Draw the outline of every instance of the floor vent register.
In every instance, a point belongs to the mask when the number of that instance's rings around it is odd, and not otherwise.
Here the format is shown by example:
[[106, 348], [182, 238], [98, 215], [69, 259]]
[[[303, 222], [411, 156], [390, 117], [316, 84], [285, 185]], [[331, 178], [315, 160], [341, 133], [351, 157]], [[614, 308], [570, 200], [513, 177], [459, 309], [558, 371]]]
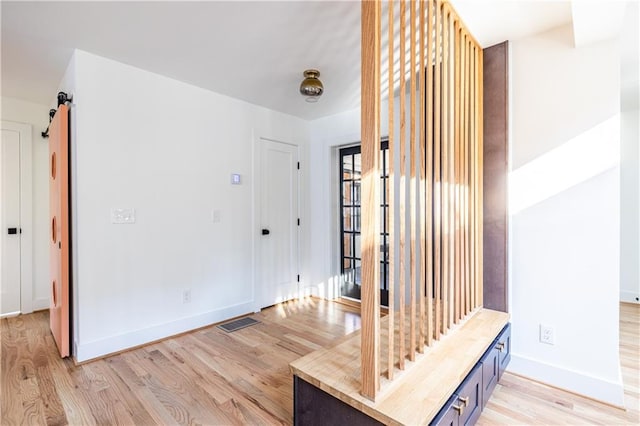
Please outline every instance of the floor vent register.
[[249, 317], [245, 317], [243, 318], [237, 319], [217, 326], [219, 328], [229, 333], [257, 324], [261, 322]]

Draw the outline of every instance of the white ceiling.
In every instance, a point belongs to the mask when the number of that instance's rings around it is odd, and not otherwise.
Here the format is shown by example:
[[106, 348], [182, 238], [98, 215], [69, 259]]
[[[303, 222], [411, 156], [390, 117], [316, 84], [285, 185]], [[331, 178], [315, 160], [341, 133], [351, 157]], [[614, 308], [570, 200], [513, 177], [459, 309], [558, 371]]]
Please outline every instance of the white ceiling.
[[451, 0], [454, 7], [478, 42], [485, 48], [507, 40], [515, 40], [526, 36], [543, 32], [570, 23], [572, 19], [571, 2], [567, 1], [519, 0]]
[[[309, 119], [357, 107], [359, 102], [360, 57], [360, 4], [356, 2], [112, 2], [8, 2], [2, 1], [2, 94], [47, 104], [52, 100], [74, 48], [78, 48], [256, 104]], [[326, 91], [319, 103], [307, 104], [297, 90], [306, 68], [318, 68]]]
[[[313, 119], [355, 108], [359, 105], [360, 75], [360, 1], [297, 1], [275, 2], [266, 1], [136, 2], [6, 2], [1, 2], [2, 95], [50, 105], [74, 48], [78, 48], [259, 105], [307, 119]], [[486, 47], [507, 39], [516, 39], [572, 22], [571, 5], [568, 1], [508, 0], [452, 0], [453, 5], [481, 44]], [[308, 105], [297, 91], [305, 68], [319, 68], [326, 91], [319, 102]]]

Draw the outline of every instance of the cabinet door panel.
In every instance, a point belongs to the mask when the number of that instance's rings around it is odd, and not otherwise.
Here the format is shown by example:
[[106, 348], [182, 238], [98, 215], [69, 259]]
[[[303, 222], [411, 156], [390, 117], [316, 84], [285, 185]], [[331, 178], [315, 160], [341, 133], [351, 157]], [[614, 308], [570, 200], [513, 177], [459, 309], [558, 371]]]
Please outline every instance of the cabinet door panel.
[[434, 419], [430, 424], [430, 426], [459, 426], [459, 415], [458, 411], [454, 407], [454, 405], [457, 405], [458, 395], [454, 394], [447, 402]]
[[481, 361], [482, 363], [482, 407], [484, 408], [497, 384], [499, 372], [499, 356], [500, 352], [494, 343], [490, 349], [483, 357]]
[[476, 423], [482, 411], [482, 364], [478, 363], [467, 377], [457, 392], [458, 396], [458, 404], [463, 405], [464, 409], [460, 414], [459, 425], [472, 425]]
[[499, 362], [498, 381], [500, 379], [510, 360], [511, 356], [511, 325], [508, 323], [498, 337], [496, 345], [500, 351]]

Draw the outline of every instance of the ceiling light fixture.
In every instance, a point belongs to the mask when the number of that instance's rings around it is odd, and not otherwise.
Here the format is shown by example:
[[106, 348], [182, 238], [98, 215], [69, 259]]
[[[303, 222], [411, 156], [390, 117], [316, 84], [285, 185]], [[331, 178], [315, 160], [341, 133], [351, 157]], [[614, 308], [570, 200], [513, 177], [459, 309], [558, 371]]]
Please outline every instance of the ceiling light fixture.
[[305, 70], [303, 74], [305, 78], [302, 82], [300, 86], [300, 93], [305, 97], [305, 101], [312, 103], [316, 102], [322, 94], [324, 90], [322, 82], [319, 80], [320, 72], [314, 69]]

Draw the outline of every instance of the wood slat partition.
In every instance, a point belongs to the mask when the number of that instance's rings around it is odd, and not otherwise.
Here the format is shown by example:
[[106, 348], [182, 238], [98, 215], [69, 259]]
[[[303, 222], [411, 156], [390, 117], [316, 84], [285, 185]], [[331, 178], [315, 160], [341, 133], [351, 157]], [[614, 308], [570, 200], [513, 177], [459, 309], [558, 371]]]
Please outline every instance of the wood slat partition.
[[[362, 396], [374, 400], [381, 385], [380, 375], [385, 374], [385, 385], [394, 379], [396, 370], [411, 367], [425, 351], [445, 334], [455, 332], [455, 326], [482, 306], [482, 50], [447, 0], [386, 0], [388, 27], [388, 46], [381, 46], [382, 18], [382, 1], [362, 0], [362, 192], [361, 209], [362, 257], [362, 323], [361, 344]], [[379, 162], [380, 122], [388, 119], [389, 139], [388, 209], [389, 239], [389, 317], [384, 330], [380, 330], [379, 304], [380, 282], [380, 175]], [[380, 64], [382, 48], [388, 50], [388, 63]], [[384, 93], [381, 84], [382, 69], [388, 72]], [[381, 110], [381, 95], [388, 98], [388, 108]], [[399, 104], [397, 116], [394, 105], [396, 98]]]

